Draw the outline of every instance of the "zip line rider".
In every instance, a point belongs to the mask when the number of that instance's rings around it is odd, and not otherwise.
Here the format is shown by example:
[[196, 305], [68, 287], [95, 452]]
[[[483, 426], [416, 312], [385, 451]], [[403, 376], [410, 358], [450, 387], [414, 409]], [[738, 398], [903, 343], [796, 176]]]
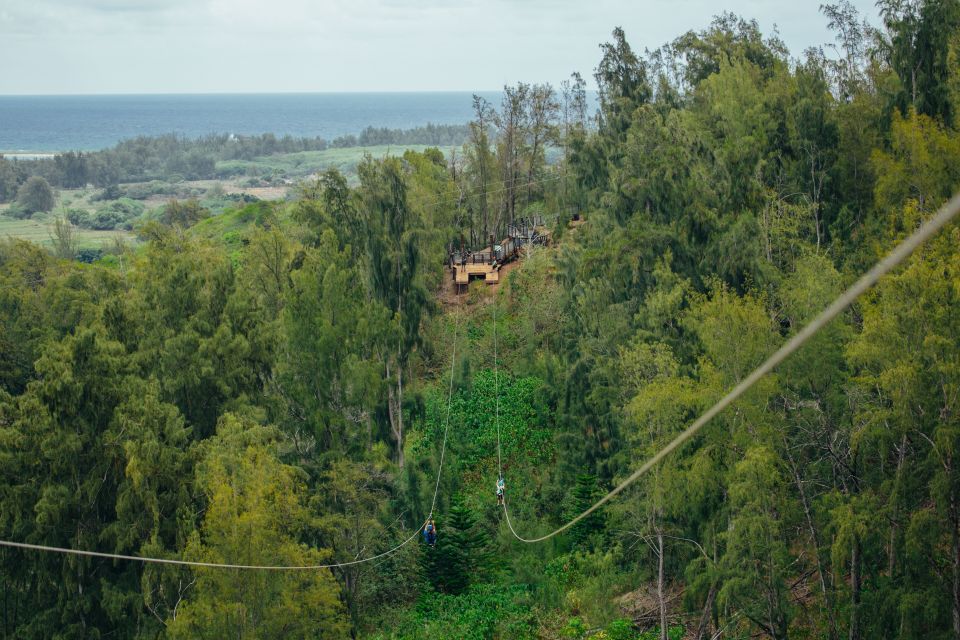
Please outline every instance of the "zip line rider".
[[498, 506], [503, 506], [504, 502], [505, 481], [502, 475], [500, 475], [496, 487], [496, 491]]
[[433, 518], [431, 517], [423, 529], [423, 536], [426, 543], [431, 547], [435, 546], [437, 537], [437, 530]]

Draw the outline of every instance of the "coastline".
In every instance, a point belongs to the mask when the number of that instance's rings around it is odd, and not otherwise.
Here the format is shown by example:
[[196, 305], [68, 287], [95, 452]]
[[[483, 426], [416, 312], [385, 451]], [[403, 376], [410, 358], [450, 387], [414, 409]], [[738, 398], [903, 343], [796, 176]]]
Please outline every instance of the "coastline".
[[20, 160], [33, 160], [54, 158], [56, 155], [66, 153], [62, 151], [24, 151], [20, 150], [14, 151], [10, 151], [0, 150], [0, 156], [1, 156], [7, 159]]

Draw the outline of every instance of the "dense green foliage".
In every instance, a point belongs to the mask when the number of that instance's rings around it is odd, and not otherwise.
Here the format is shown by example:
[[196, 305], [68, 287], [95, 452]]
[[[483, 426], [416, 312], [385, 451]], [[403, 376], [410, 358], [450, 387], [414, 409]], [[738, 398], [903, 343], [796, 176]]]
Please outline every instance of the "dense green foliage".
[[69, 209], [66, 218], [73, 224], [79, 227], [100, 230], [108, 230], [120, 228], [132, 229], [132, 223], [144, 213], [145, 208], [143, 204], [127, 198], [121, 198], [104, 204], [98, 207], [95, 212], [91, 213], [83, 209]]
[[[508, 86], [498, 107], [478, 98], [462, 155], [448, 159], [437, 149], [362, 162], [355, 186], [335, 170], [299, 186], [296, 202], [256, 202], [213, 217], [196, 201], [173, 201], [142, 231], [144, 246], [89, 265], [71, 261], [68, 237], [58, 257], [22, 240], [0, 243], [0, 538], [56, 546], [226, 563], [308, 565], [366, 558], [412, 542], [375, 562], [297, 573], [265, 573], [139, 564], [7, 549], [0, 553], [4, 638], [292, 637], [661, 639], [730, 637], [960, 639], [960, 227], [952, 225], [695, 437], [601, 511], [543, 545], [516, 542], [493, 493], [501, 457], [511, 523], [528, 538], [565, 523], [650, 457], [960, 188], [960, 11], [955, 0], [883, 2], [883, 30], [867, 29], [847, 2], [823, 8], [838, 37], [835, 55], [812, 49], [797, 61], [752, 23], [727, 14], [643, 57], [617, 28], [595, 71], [601, 110], [589, 119], [578, 74], [557, 94], [547, 85]], [[478, 248], [526, 213], [547, 214], [554, 244], [524, 257], [494, 289], [478, 283], [455, 296], [443, 267], [449, 245], [462, 242]], [[436, 547], [425, 546], [417, 530], [430, 514], [439, 528]], [[562, 150], [556, 166], [545, 162], [547, 145]], [[0, 162], [0, 190], [13, 170]]]

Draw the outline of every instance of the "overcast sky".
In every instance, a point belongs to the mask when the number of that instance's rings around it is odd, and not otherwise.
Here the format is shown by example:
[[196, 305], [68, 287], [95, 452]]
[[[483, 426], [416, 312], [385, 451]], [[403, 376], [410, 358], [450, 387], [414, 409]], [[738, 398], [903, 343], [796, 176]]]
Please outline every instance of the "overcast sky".
[[[723, 8], [757, 20], [766, 34], [776, 26], [793, 54], [832, 39], [815, 0], [437, 0], [0, 0], [0, 94], [101, 93], [293, 92], [465, 90], [495, 90], [518, 81], [558, 83], [576, 69], [588, 77], [599, 60], [598, 44], [608, 39], [613, 26], [621, 25], [635, 50], [654, 49], [689, 29], [703, 29]], [[852, 0], [873, 23], [878, 23], [874, 0]]]

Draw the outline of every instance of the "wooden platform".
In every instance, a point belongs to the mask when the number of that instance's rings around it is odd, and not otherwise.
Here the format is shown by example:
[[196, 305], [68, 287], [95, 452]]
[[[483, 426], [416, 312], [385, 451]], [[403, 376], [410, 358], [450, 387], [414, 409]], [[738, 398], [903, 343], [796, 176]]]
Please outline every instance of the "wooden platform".
[[455, 284], [464, 286], [468, 285], [470, 280], [482, 277], [487, 284], [497, 284], [499, 281], [499, 275], [500, 265], [495, 263], [490, 264], [486, 263], [478, 263], [476, 264], [468, 263], [464, 265], [456, 264], [452, 267]]

